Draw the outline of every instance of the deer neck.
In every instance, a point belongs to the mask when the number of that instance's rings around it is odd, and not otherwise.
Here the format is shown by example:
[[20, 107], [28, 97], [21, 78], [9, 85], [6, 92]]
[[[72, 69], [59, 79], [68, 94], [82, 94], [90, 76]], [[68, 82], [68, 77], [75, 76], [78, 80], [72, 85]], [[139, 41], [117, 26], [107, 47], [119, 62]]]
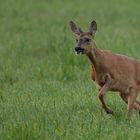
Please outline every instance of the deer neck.
[[99, 49], [97, 48], [95, 43], [93, 43], [92, 47], [92, 51], [89, 53], [87, 55], [93, 67], [95, 67], [95, 69], [98, 67], [103, 60], [103, 52]]

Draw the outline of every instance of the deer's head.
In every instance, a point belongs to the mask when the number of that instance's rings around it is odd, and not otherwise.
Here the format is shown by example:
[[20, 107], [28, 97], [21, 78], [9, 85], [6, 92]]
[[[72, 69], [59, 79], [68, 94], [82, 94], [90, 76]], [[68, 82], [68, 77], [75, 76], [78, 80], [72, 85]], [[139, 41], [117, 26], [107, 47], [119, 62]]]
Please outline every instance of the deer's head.
[[81, 28], [77, 26], [76, 25], [73, 21], [70, 21], [70, 25], [71, 29], [76, 35], [76, 45], [75, 50], [77, 54], [83, 53], [81, 54], [87, 54], [91, 52], [92, 51], [92, 47], [94, 43], [94, 37], [97, 30], [97, 25], [95, 21], [93, 20], [90, 25], [89, 30], [88, 32], [83, 32]]

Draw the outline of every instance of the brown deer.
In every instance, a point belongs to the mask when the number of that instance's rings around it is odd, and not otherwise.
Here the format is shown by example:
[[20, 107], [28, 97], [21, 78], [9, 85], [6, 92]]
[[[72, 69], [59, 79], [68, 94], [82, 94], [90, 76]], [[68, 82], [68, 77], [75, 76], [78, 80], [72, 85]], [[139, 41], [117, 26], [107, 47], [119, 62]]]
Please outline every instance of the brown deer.
[[88, 32], [83, 32], [81, 28], [77, 27], [75, 23], [72, 21], [70, 21], [70, 25], [71, 29], [76, 35], [76, 45], [75, 50], [77, 54], [86, 54], [90, 61], [92, 66], [92, 78], [99, 86], [100, 87], [99, 92], [99, 100], [100, 100], [105, 111], [109, 114], [113, 114], [113, 112], [107, 105], [104, 99], [104, 97], [107, 91], [115, 91], [120, 93], [120, 97], [128, 104], [128, 115], [127, 113], [128, 118], [130, 118], [132, 113], [133, 108], [134, 108], [140, 112], [140, 103], [136, 99], [138, 95], [138, 93], [140, 89], [140, 63], [137, 61], [129, 57], [123, 55], [115, 54], [109, 51], [103, 50], [100, 49], [96, 47], [96, 44], [94, 39], [96, 31], [97, 31], [97, 25], [95, 21], [93, 20], [90, 25], [89, 30]]

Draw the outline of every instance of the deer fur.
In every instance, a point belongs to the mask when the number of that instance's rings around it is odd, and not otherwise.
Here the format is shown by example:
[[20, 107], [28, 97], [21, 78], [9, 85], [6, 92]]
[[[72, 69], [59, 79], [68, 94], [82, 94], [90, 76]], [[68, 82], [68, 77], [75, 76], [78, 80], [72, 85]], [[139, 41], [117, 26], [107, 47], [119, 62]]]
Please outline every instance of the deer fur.
[[107, 113], [113, 114], [113, 111], [108, 107], [104, 98], [105, 94], [109, 91], [113, 91], [118, 92], [120, 93], [120, 97], [128, 104], [127, 111], [128, 109], [128, 115], [127, 113], [128, 118], [130, 118], [132, 113], [133, 108], [134, 108], [140, 112], [140, 103], [136, 99], [138, 95], [138, 93], [140, 89], [140, 62], [129, 57], [123, 55], [115, 54], [109, 51], [103, 50], [100, 49], [96, 47], [96, 44], [94, 38], [97, 29], [97, 25], [95, 21], [92, 21], [88, 32], [83, 32], [81, 28], [77, 27], [75, 23], [71, 21], [70, 26], [72, 30], [76, 35], [76, 38], [77, 42], [75, 50], [79, 53], [86, 54], [90, 61], [92, 66], [92, 79], [100, 86], [99, 95], [99, 99], [101, 102], [103, 108], [106, 112]]

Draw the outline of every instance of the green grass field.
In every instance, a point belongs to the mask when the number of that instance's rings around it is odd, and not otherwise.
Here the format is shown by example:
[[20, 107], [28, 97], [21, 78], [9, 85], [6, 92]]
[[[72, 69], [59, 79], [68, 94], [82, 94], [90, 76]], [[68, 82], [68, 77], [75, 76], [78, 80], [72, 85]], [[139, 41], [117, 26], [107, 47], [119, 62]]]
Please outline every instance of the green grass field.
[[117, 94], [111, 92], [107, 94], [106, 98], [108, 105], [115, 111], [115, 116], [108, 115], [104, 112], [98, 99], [98, 91], [91, 79], [90, 74], [91, 66], [86, 56], [76, 56], [74, 52], [75, 40], [74, 36], [69, 27], [69, 21], [73, 20], [85, 30], [87, 30], [90, 23], [93, 19], [97, 21], [98, 27], [98, 31], [96, 35], [96, 39], [97, 47], [110, 50], [113, 52], [127, 55], [140, 60], [140, 19], [139, 15], [140, 5], [140, 0], [86, 0], [70, 0], [72, 1], [62, 0], [1, 0], [0, 3], [0, 140], [140, 140], [140, 117], [135, 110], [131, 121], [127, 120], [127, 107]]

